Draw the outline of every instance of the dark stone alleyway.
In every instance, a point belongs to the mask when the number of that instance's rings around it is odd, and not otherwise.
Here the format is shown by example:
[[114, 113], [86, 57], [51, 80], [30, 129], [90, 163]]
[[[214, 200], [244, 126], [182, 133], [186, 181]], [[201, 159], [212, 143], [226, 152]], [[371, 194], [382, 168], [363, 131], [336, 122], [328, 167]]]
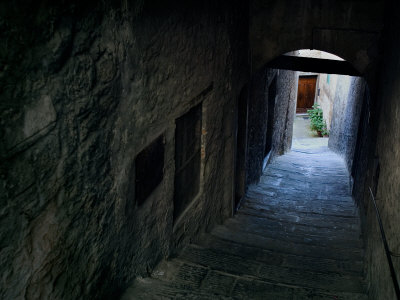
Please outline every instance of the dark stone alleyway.
[[358, 211], [350, 195], [348, 174], [343, 160], [325, 147], [307, 149], [294, 149], [289, 153], [279, 157], [266, 168], [259, 184], [250, 187], [245, 202], [235, 216], [216, 228], [212, 232], [201, 237], [197, 243], [188, 245], [178, 257], [162, 262], [153, 272], [151, 277], [138, 279], [126, 292], [123, 299], [297, 299], [367, 299], [365, 282], [363, 280], [363, 248], [360, 230]]

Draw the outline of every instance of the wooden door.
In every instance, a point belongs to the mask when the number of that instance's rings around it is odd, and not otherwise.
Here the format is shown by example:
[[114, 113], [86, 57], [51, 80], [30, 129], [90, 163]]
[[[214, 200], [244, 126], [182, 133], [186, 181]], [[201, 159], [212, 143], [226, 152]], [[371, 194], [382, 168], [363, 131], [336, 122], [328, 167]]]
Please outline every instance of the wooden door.
[[317, 76], [300, 76], [299, 79], [298, 86], [297, 107], [296, 111], [297, 113], [304, 112], [311, 108], [314, 103], [316, 86]]

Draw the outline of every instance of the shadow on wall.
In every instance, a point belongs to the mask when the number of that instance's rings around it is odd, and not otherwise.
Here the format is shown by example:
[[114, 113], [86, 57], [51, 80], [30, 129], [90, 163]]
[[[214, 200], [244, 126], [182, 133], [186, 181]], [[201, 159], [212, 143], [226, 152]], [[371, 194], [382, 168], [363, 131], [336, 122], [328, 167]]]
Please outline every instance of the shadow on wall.
[[367, 93], [366, 88], [366, 81], [360, 77], [338, 76], [335, 96], [333, 106], [332, 119], [330, 129], [330, 137], [328, 145], [330, 149], [331, 149], [344, 157], [349, 173], [352, 169], [353, 161], [355, 153], [362, 105], [365, 98], [363, 93]]
[[297, 72], [285, 70], [267, 69], [266, 68], [254, 75], [250, 83], [249, 100], [248, 134], [247, 145], [246, 174], [246, 180], [247, 184], [255, 183], [259, 180], [262, 170], [265, 157], [269, 155], [270, 159], [277, 155], [281, 155], [291, 148], [294, 116], [296, 103], [298, 77]]

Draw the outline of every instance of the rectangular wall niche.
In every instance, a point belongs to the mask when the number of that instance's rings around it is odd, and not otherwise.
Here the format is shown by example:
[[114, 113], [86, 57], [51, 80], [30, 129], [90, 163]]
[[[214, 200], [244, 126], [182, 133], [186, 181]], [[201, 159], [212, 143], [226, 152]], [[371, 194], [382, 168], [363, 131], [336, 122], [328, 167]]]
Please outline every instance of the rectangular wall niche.
[[202, 112], [201, 104], [199, 104], [184, 115], [176, 120], [175, 143], [175, 174], [174, 189], [175, 193], [174, 198], [174, 220], [176, 220], [195, 197], [199, 191], [200, 178], [201, 142]]
[[138, 205], [141, 205], [161, 182], [163, 178], [164, 160], [164, 137], [165, 136], [161, 135], [157, 138], [148, 146], [137, 155], [135, 161], [135, 198]]

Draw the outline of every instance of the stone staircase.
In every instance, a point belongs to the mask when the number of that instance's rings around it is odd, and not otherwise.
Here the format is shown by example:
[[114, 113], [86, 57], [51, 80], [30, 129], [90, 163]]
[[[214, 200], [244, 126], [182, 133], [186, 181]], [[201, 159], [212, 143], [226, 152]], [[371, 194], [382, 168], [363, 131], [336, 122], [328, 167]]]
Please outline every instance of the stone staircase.
[[121, 298], [125, 300], [132, 299], [368, 299], [366, 292], [366, 285], [363, 279], [363, 249], [358, 212], [349, 191], [348, 174], [341, 158], [329, 151], [324, 147], [316, 149], [306, 150], [295, 150], [278, 158], [266, 168], [259, 184], [250, 187], [245, 200], [237, 214], [222, 225], [215, 227], [213, 231], [200, 237], [197, 243], [188, 245], [179, 256], [160, 263], [149, 278], [138, 278]]

